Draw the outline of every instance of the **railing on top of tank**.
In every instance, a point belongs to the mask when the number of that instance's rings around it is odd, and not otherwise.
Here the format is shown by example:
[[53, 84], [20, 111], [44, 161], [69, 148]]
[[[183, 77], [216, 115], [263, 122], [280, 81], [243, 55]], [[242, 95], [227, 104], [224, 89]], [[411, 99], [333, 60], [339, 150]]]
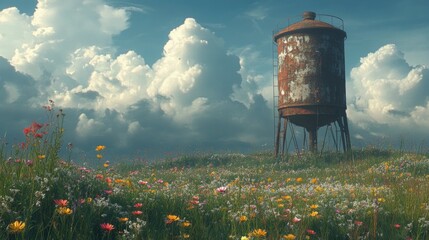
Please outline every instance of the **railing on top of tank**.
[[[317, 13], [315, 19], [321, 21], [328, 23], [335, 27], [344, 31], [344, 20], [339, 17], [333, 15], [325, 14], [321, 14]], [[277, 26], [275, 30], [273, 31], [273, 35], [283, 29], [289, 26], [298, 22], [302, 21], [302, 15], [298, 15], [290, 18], [287, 18], [287, 25], [282, 27]]]

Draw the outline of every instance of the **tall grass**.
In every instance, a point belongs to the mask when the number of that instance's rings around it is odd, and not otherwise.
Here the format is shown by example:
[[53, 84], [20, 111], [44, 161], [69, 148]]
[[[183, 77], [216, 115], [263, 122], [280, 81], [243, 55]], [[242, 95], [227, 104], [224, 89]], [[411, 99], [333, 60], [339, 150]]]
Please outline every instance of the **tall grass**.
[[283, 159], [275, 159], [271, 153], [239, 154], [195, 154], [154, 162], [131, 161], [114, 165], [103, 161], [104, 146], [94, 146], [93, 159], [100, 166], [95, 168], [81, 166], [59, 156], [62, 138], [64, 114], [50, 106], [47, 110], [47, 124], [30, 124], [23, 136], [24, 142], [8, 146], [4, 140], [0, 148], [0, 239], [331, 239], [429, 239], [429, 159], [426, 155], [371, 148], [353, 151], [353, 159], [337, 153], [291, 155]]

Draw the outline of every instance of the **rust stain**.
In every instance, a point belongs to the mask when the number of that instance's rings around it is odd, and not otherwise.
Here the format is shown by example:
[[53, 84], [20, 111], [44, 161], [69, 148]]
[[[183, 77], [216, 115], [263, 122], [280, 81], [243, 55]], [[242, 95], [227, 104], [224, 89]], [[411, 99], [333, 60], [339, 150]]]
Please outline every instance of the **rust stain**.
[[340, 113], [345, 111], [346, 107], [345, 84], [344, 43], [346, 33], [342, 30], [322, 21], [315, 20], [315, 14], [311, 12], [306, 12], [302, 21], [291, 25], [281, 30], [274, 36], [274, 40], [277, 44], [278, 58], [278, 90], [279, 94], [278, 105], [279, 111], [286, 116], [291, 116], [290, 120], [295, 124], [309, 128], [314, 128], [316, 124], [320, 126], [328, 124], [334, 121]]

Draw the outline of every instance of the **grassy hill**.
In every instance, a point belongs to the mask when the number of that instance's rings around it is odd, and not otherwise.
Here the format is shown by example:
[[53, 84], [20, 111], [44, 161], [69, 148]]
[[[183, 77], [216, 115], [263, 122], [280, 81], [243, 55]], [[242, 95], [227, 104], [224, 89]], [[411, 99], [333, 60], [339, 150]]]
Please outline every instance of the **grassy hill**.
[[197, 154], [168, 159], [152, 163], [140, 161], [133, 161], [114, 165], [108, 163], [103, 155], [104, 146], [97, 146], [93, 154], [96, 167], [92, 168], [58, 157], [63, 129], [59, 120], [57, 125], [41, 125], [33, 124], [27, 128], [26, 143], [14, 145], [10, 150], [4, 142], [0, 147], [0, 239], [201, 239], [425, 239], [429, 239], [429, 155], [369, 148], [353, 151], [352, 156], [335, 153], [290, 155], [282, 159], [276, 159], [268, 152], [247, 155], [239, 154]]

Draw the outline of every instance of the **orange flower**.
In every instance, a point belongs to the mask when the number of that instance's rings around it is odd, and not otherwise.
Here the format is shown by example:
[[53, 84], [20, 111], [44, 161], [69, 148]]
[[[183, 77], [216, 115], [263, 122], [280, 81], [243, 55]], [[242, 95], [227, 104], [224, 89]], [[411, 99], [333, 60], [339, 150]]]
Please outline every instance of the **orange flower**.
[[240, 216], [239, 221], [240, 222], [246, 222], [248, 220], [247, 216], [243, 215], [244, 216]]
[[114, 225], [113, 225], [109, 223], [103, 223], [101, 224], [100, 225], [101, 229], [107, 232], [109, 232], [115, 229]]
[[265, 237], [267, 233], [265, 230], [261, 229], [256, 229], [250, 233], [251, 236], [256, 237]]
[[127, 222], [129, 219], [126, 217], [122, 217], [124, 218], [118, 218], [118, 221], [121, 222]]
[[98, 151], [104, 150], [106, 147], [103, 145], [98, 145], [95, 150]]
[[183, 227], [190, 227], [191, 226], [191, 222], [187, 221], [184, 221], [182, 224]]

